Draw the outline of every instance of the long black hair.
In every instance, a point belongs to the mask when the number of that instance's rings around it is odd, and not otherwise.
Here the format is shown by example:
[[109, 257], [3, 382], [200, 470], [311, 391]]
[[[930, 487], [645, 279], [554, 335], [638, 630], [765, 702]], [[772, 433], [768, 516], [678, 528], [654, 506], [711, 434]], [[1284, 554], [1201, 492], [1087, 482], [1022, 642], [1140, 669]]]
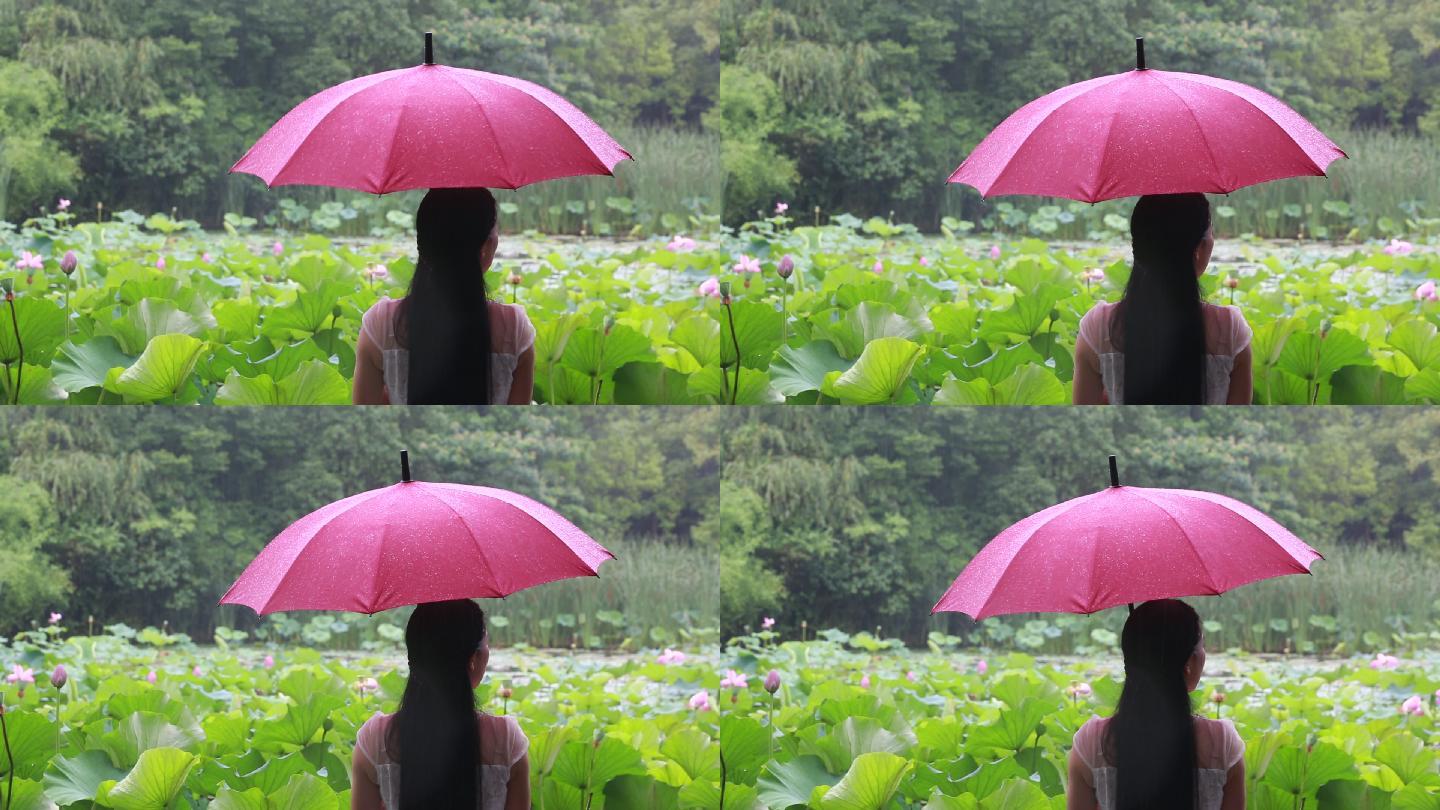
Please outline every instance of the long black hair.
[[498, 213], [494, 196], [484, 188], [431, 189], [422, 200], [416, 215], [418, 260], [408, 293], [399, 308], [396, 329], [409, 353], [408, 404], [488, 404], [490, 400], [491, 360], [491, 331], [484, 273], [480, 265], [480, 252], [496, 226]]
[[471, 600], [454, 600], [417, 605], [406, 627], [406, 642], [410, 673], [399, 707], [387, 732], [387, 747], [402, 765], [400, 807], [396, 810], [475, 810], [479, 789], [479, 736], [468, 664], [486, 636], [484, 612]]
[[1124, 355], [1124, 403], [1129, 404], [1204, 404], [1206, 351], [1201, 289], [1195, 272], [1194, 253], [1211, 226], [1210, 204], [1202, 193], [1143, 196], [1132, 209], [1131, 225], [1134, 264], [1127, 287], [1111, 324], [1111, 332]]
[[1197, 775], [1194, 717], [1184, 671], [1187, 662], [1201, 640], [1201, 622], [1194, 609], [1179, 600], [1148, 601], [1136, 608], [1126, 621], [1121, 638], [1126, 677], [1115, 714], [1107, 725], [1103, 742], [1107, 760], [1116, 767], [1116, 810], [1181, 810], [1195, 807]]

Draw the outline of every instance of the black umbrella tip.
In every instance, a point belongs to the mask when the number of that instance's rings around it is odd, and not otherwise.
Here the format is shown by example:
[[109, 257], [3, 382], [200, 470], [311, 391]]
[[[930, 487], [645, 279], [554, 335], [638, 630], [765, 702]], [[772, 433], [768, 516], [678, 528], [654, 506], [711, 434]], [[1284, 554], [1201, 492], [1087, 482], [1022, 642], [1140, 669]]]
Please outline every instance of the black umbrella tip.
[[1117, 457], [1114, 455], [1109, 455], [1108, 460], [1110, 476], [1110, 487], [1120, 487], [1118, 471]]
[[1136, 37], [1137, 70], [1146, 70], [1144, 48], [1144, 37]]
[[426, 31], [424, 35], [425, 43], [425, 65], [434, 65], [433, 48], [433, 32]]
[[400, 450], [402, 477], [402, 482], [407, 483], [412, 481], [408, 455], [408, 450]]

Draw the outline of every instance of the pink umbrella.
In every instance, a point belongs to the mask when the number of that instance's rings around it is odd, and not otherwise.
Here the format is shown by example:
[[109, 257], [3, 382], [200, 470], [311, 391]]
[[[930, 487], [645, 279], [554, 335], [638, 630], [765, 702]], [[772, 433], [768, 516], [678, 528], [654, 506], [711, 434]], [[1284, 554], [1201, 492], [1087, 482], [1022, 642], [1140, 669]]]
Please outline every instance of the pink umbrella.
[[1120, 487], [1114, 455], [1110, 457], [1112, 485], [1103, 491], [1066, 501], [1027, 517], [998, 534], [973, 558], [931, 611], [964, 612], [977, 620], [996, 615], [1031, 612], [1093, 613], [1114, 606], [1164, 598], [1218, 594], [1257, 580], [1289, 574], [1309, 573], [1311, 562], [1324, 557], [1276, 522], [1251, 506], [1221, 495], [1202, 491]]
[[516, 188], [545, 180], [578, 175], [611, 175], [617, 163], [632, 156], [573, 104], [544, 87], [512, 77], [433, 64], [432, 36], [427, 32], [425, 64], [361, 77], [322, 91], [299, 104], [268, 130], [230, 170], [257, 175], [268, 185], [308, 184], [354, 189], [378, 194], [411, 189], [450, 187]]
[[985, 196], [1020, 194], [1061, 197], [1089, 202], [1140, 195], [1191, 192], [1228, 193], [1242, 187], [1288, 177], [1324, 174], [1330, 162], [1347, 155], [1300, 115], [1270, 94], [1240, 83], [1202, 75], [1145, 69], [1142, 37], [1137, 40], [1138, 69], [1073, 84], [1031, 102], [1007, 118], [980, 143], [948, 179], [975, 187]]
[[310, 513], [285, 529], [259, 553], [221, 600], [221, 604], [242, 604], [263, 614], [294, 610], [340, 610], [370, 614], [405, 605], [465, 598], [503, 597], [532, 586], [565, 578], [596, 576], [599, 565], [615, 556], [555, 511], [520, 494], [495, 488], [411, 481], [407, 453], [402, 452], [402, 483], [344, 498]]

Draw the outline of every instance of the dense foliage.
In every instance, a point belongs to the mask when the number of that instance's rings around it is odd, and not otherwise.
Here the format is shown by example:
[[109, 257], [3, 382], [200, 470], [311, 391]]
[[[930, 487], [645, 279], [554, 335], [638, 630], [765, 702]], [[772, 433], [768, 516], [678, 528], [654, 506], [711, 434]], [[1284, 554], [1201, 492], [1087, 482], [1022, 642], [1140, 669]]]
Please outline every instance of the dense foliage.
[[[727, 191], [727, 217], [734, 222], [770, 205], [776, 197], [831, 211], [883, 215], [890, 209], [933, 229], [946, 202], [944, 179], [989, 130], [1024, 103], [1069, 83], [1133, 68], [1135, 36], [1147, 36], [1149, 67], [1212, 74], [1258, 86], [1280, 97], [1333, 135], [1353, 127], [1440, 136], [1440, 5], [1434, 0], [1410, 2], [1234, 2], [1105, 0], [1080, 4], [1039, 0], [732, 0], [722, 6], [721, 79], [717, 117], [732, 178]], [[1410, 196], [1424, 199], [1434, 189], [1415, 185]], [[980, 205], [974, 191], [964, 198], [971, 213]]]
[[[537, 327], [535, 399], [549, 404], [892, 403], [1039, 405], [1068, 403], [1078, 322], [1097, 301], [1118, 299], [1130, 271], [1123, 249], [1106, 245], [1055, 245], [1035, 239], [984, 241], [962, 235], [974, 224], [956, 221], [943, 240], [919, 237], [912, 226], [841, 216], [835, 226], [790, 228], [791, 218], [779, 215], [699, 243], [687, 237], [626, 243], [592, 240], [559, 244], [530, 234], [510, 237], [488, 281], [492, 296], [522, 303]], [[194, 222], [122, 212], [117, 223], [72, 225], [71, 214], [48, 215], [0, 237], [0, 288], [14, 289], [0, 320], [0, 394], [10, 404], [77, 403], [344, 404], [349, 398], [355, 344], [364, 312], [382, 296], [402, 296], [414, 266], [398, 226], [383, 241], [341, 241], [315, 235], [281, 241], [232, 216], [227, 234], [205, 233]], [[1440, 402], [1440, 312], [1435, 303], [1437, 253], [1412, 243], [1279, 247], [1251, 240], [1226, 249], [1201, 281], [1209, 301], [1240, 306], [1253, 329], [1255, 402], [1265, 404], [1399, 404]], [[1107, 216], [1095, 235], [1114, 240], [1126, 223]]]
[[[720, 549], [723, 631], [732, 635], [774, 616], [788, 635], [798, 637], [800, 625], [876, 631], [920, 642], [933, 630], [971, 631], [974, 625], [956, 613], [930, 619], [929, 609], [977, 550], [1003, 528], [1044, 507], [1100, 489], [1109, 482], [1105, 456], [1118, 454], [1122, 481], [1133, 485], [1211, 490], [1240, 499], [1271, 515], [1332, 559], [1315, 564], [1315, 575], [1246, 586], [1220, 599], [1196, 602], [1207, 619], [1220, 619], [1226, 628], [1221, 644], [1260, 649], [1297, 649], [1291, 619], [1309, 627], [1311, 613], [1331, 616], [1328, 632], [1312, 629], [1308, 637], [1326, 651], [1342, 640], [1355, 650], [1405, 643], [1427, 645], [1440, 617], [1436, 580], [1440, 547], [1431, 501], [1440, 476], [1440, 460], [1432, 451], [1440, 432], [1440, 415], [1429, 409], [1273, 410], [1127, 408], [1118, 410], [964, 409], [896, 413], [885, 410], [752, 410], [727, 435], [719, 505], [697, 529], [696, 536]], [[1068, 624], [1042, 616], [1034, 649], [1054, 638], [1067, 652], [1092, 629], [1120, 629], [1102, 614], [1094, 623]], [[1397, 552], [1365, 560], [1355, 556], [1364, 548]], [[1405, 629], [1422, 634], [1408, 643], [1391, 638]], [[1282, 621], [1282, 631], [1266, 632], [1270, 620]], [[1012, 643], [1008, 634], [978, 637]]]
[[[1117, 661], [1040, 662], [1018, 653], [987, 660], [947, 653], [937, 645], [929, 655], [907, 655], [865, 644], [846, 645], [843, 633], [833, 641], [763, 645], [751, 636], [725, 651], [733, 669], [721, 683], [721, 742], [735, 807], [879, 810], [1047, 810], [1066, 807], [1067, 758], [1075, 730], [1093, 716], [1113, 713], [1122, 683]], [[1357, 658], [1332, 664], [1211, 658], [1195, 700], [1198, 713], [1231, 720], [1245, 743], [1246, 807], [1263, 809], [1392, 807], [1433, 809], [1440, 800], [1440, 726], [1440, 666], [1431, 656], [1384, 661], [1375, 669]], [[778, 688], [768, 695], [767, 675]]]
[[99, 0], [8, 0], [0, 3], [0, 218], [31, 213], [62, 195], [86, 206], [167, 210], [176, 205], [189, 215], [216, 222], [224, 211], [245, 210], [248, 196], [268, 207], [261, 184], [252, 178], [227, 179], [226, 171], [266, 128], [302, 99], [326, 87], [368, 73], [414, 65], [422, 61], [422, 31], [436, 32], [438, 62], [520, 76], [556, 89], [607, 128], [641, 124], [694, 127], [713, 102], [717, 81], [714, 52], [718, 41], [713, 0], [578, 1], [336, 0], [299, 4], [277, 0], [165, 0], [138, 2]]
[[[54, 609], [76, 618], [93, 615], [98, 624], [156, 625], [207, 637], [216, 620], [215, 603], [263, 545], [289, 523], [332, 500], [398, 481], [398, 450], [409, 448], [416, 478], [512, 488], [549, 504], [601, 541], [645, 555], [643, 540], [685, 547], [718, 486], [718, 415], [713, 413], [642, 411], [606, 414], [515, 409], [346, 409], [279, 411], [255, 409], [197, 412], [125, 409], [89, 412], [10, 408], [0, 412], [0, 557], [0, 614], [5, 628], [25, 627]], [[674, 611], [702, 611], [679, 622], [714, 627], [713, 568], [669, 574], [672, 583], [685, 586], [666, 593], [663, 571], [630, 568], [637, 561], [625, 558], [602, 567], [602, 577], [573, 584], [592, 623], [601, 609], [644, 618], [646, 624], [677, 627]], [[562, 600], [548, 602], [550, 621], [577, 610]], [[675, 565], [697, 565], [706, 558], [693, 554], [667, 557]], [[228, 622], [254, 622], [248, 609], [228, 609]], [[553, 634], [516, 640], [554, 643]]]
[[[0, 645], [0, 658], [14, 675], [5, 686], [6, 757], [0, 761], [0, 788], [12, 810], [54, 810], [58, 807], [164, 810], [264, 810], [343, 810], [350, 807], [350, 766], [358, 728], [376, 712], [394, 712], [406, 682], [393, 644], [386, 653], [342, 660], [302, 648], [200, 649], [186, 639], [156, 632], [67, 637], [53, 626]], [[699, 692], [714, 695], [714, 646], [657, 662], [655, 652], [623, 659], [584, 660], [496, 648], [488, 677], [477, 690], [477, 705], [490, 714], [514, 716], [529, 739], [533, 806], [562, 810], [608, 807], [612, 810], [713, 807], [720, 777], [716, 714], [691, 708], [690, 699]]]

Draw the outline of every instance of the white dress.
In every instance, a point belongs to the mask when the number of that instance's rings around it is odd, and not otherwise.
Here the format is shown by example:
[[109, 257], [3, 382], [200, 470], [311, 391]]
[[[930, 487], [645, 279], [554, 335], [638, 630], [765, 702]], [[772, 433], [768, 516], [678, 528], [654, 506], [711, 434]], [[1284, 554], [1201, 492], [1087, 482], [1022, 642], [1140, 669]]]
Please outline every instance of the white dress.
[[[1196, 734], [1198, 810], [1220, 810], [1229, 769], [1242, 759], [1244, 752], [1244, 744], [1230, 719], [1213, 720], [1196, 716], [1194, 721]], [[1103, 733], [1110, 719], [1096, 716], [1085, 723], [1074, 735], [1074, 751], [1091, 773], [1091, 778], [1100, 810], [1115, 810], [1116, 769], [1107, 763], [1103, 749]]]
[[[524, 756], [528, 748], [528, 740], [513, 717], [476, 714], [480, 729], [481, 787], [478, 810], [504, 810], [511, 768]], [[393, 716], [377, 712], [358, 729], [356, 747], [375, 769], [381, 799], [386, 810], [397, 810], [400, 805], [400, 765], [390, 758], [385, 747], [385, 736]]]
[[[1206, 338], [1205, 404], [1226, 404], [1235, 357], [1251, 344], [1252, 331], [1238, 307], [1212, 305], [1203, 303]], [[1124, 382], [1124, 356], [1110, 340], [1110, 325], [1116, 304], [1099, 302], [1083, 316], [1079, 325], [1079, 337], [1086, 342], [1099, 358], [1104, 388], [1109, 402], [1116, 405], [1123, 404]]]
[[[537, 334], [522, 305], [489, 301], [488, 312], [491, 325], [491, 404], [508, 403], [514, 375], [520, 355], [532, 347]], [[400, 345], [395, 335], [394, 322], [400, 300], [387, 298], [377, 301], [362, 317], [362, 331], [382, 353], [384, 382], [391, 404], [402, 405], [407, 404], [409, 351]]]

